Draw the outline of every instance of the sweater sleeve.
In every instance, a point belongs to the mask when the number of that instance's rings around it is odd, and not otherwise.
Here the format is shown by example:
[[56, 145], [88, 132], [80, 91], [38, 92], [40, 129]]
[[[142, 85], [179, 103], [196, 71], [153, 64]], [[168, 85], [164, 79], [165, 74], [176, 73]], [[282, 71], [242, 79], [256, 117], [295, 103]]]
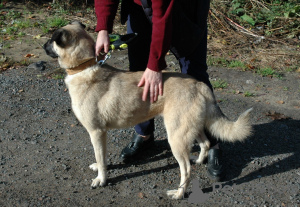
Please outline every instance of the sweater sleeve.
[[111, 33], [113, 28], [113, 21], [114, 21], [118, 6], [119, 2], [119, 0], [96, 0], [94, 1], [95, 7], [95, 11], [97, 18], [97, 25], [95, 31], [97, 32], [101, 30], [108, 30], [109, 33]]
[[150, 52], [147, 67], [154, 71], [159, 71], [164, 69], [167, 67], [165, 59], [166, 54], [170, 48], [172, 36], [172, 12], [173, 4], [174, 0], [153, 0], [152, 3], [152, 38], [150, 48]]

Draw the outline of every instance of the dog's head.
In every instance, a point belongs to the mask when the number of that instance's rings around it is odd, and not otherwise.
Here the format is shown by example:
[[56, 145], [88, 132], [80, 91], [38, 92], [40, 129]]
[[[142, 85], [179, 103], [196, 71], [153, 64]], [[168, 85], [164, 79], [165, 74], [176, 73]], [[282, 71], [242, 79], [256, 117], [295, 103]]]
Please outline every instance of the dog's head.
[[52, 36], [51, 39], [46, 42], [43, 47], [47, 54], [48, 55], [54, 58], [58, 58], [59, 63], [62, 68], [72, 68], [78, 65], [88, 59], [95, 57], [95, 43], [92, 37], [84, 30], [85, 26], [79, 22], [74, 22], [61, 28], [55, 31]]

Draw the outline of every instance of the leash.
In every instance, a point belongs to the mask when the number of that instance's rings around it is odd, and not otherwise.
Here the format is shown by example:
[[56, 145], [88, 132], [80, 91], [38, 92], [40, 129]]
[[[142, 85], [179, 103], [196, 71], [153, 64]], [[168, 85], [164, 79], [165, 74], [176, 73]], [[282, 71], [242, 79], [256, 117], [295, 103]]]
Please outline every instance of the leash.
[[111, 50], [109, 50], [109, 51], [105, 56], [103, 60], [99, 60], [98, 62], [97, 58], [98, 59], [96, 56], [96, 60], [97, 64], [99, 64], [101, 66], [105, 64], [107, 60], [111, 58]]

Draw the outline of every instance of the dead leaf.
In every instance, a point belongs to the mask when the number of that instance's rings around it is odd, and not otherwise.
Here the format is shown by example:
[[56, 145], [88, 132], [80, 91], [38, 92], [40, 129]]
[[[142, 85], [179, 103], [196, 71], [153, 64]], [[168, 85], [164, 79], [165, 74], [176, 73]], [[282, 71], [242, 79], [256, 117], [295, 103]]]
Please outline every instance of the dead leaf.
[[31, 15], [27, 17], [30, 19], [35, 19], [37, 17], [35, 15]]
[[236, 58], [240, 55], [238, 54], [234, 54], [230, 56], [232, 58]]
[[289, 117], [288, 117], [283, 114], [278, 113], [274, 111], [269, 111], [271, 112], [267, 112], [266, 115], [267, 116], [271, 116], [269, 117], [273, 120], [282, 120], [289, 119]]
[[225, 40], [223, 40], [220, 42], [224, 45], [228, 45], [229, 43]]
[[35, 56], [33, 55], [35, 54], [26, 54], [24, 57], [26, 58], [31, 57]]
[[296, 72], [300, 73], [300, 66], [296, 71]]
[[253, 66], [249, 64], [247, 64], [247, 67], [252, 70], [255, 69], [255, 66]]
[[37, 34], [39, 35], [33, 36], [33, 39], [40, 39], [41, 38], [41, 34]]
[[284, 104], [284, 101], [277, 101], [278, 104]]

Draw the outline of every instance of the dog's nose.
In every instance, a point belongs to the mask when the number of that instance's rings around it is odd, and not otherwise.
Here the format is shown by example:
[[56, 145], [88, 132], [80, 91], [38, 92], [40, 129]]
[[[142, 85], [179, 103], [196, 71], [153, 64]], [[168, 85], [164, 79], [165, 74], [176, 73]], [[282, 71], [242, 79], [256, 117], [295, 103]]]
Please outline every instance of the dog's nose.
[[53, 58], [57, 58], [58, 56], [58, 54], [53, 50], [52, 43], [49, 39], [43, 46], [42, 46], [45, 51], [47, 55], [51, 56]]
[[50, 40], [49, 40], [42, 46], [44, 50], [46, 49], [47, 45], [48, 45]]

